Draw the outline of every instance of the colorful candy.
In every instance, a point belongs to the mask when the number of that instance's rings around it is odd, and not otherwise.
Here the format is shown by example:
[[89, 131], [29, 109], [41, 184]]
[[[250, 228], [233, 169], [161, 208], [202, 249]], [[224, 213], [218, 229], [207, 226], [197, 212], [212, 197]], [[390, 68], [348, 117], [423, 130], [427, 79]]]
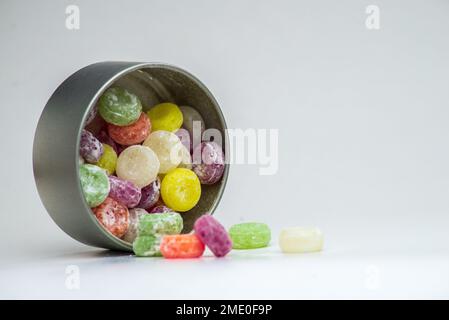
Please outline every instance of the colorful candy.
[[136, 256], [143, 257], [150, 257], [161, 256], [160, 251], [161, 235], [147, 235], [145, 236], [139, 236], [134, 240], [133, 245], [133, 250]]
[[106, 171], [108, 175], [112, 175], [115, 172], [117, 160], [117, 155], [113, 148], [109, 145], [105, 144], [103, 144], [103, 149], [104, 151], [98, 162], [95, 164]]
[[109, 197], [114, 199], [125, 206], [129, 208], [134, 208], [139, 204], [141, 197], [141, 190], [132, 183], [132, 182], [124, 180], [114, 176], [109, 176], [110, 188]]
[[148, 147], [152, 149], [156, 154], [159, 160], [160, 164], [159, 173], [166, 173], [175, 168], [179, 165], [182, 159], [182, 150], [184, 147], [178, 137], [174, 133], [167, 131], [153, 131], [144, 142], [143, 145]]
[[118, 156], [116, 172], [118, 177], [124, 180], [127, 180], [135, 184], [137, 187], [142, 188], [156, 180], [160, 165], [157, 155], [150, 148], [139, 145], [135, 145], [127, 148]]
[[145, 113], [141, 113], [139, 119], [135, 122], [129, 125], [125, 126], [119, 126], [112, 124], [108, 124], [108, 132], [110, 137], [116, 142], [122, 145], [131, 145], [138, 144], [142, 142], [146, 139], [149, 134], [151, 130], [151, 124], [149, 119]]
[[160, 180], [158, 177], [156, 180], [151, 183], [147, 186], [141, 189], [141, 197], [140, 201], [138, 205], [141, 208], [149, 210], [157, 203], [160, 197]]
[[204, 215], [197, 219], [194, 225], [194, 230], [199, 239], [212, 251], [214, 255], [218, 257], [222, 257], [231, 251], [232, 247], [232, 241], [224, 227], [213, 217], [209, 215]]
[[172, 259], [181, 258], [197, 258], [203, 255], [205, 248], [204, 243], [194, 234], [184, 234], [182, 235], [167, 235], [163, 236], [160, 246], [160, 251], [164, 258]]
[[150, 214], [142, 216], [139, 221], [138, 230], [138, 234], [141, 235], [170, 234], [178, 234], [182, 231], [183, 227], [183, 220], [180, 214], [175, 212], [167, 212], [169, 213]]
[[114, 87], [106, 90], [99, 100], [99, 112], [103, 119], [108, 123], [120, 126], [126, 126], [131, 124], [138, 120], [141, 114], [142, 108], [141, 102], [137, 96], [129, 92], [123, 88]]
[[93, 209], [93, 211], [98, 220], [109, 232], [118, 237], [122, 237], [126, 232], [128, 228], [129, 222], [129, 213], [127, 208], [113, 199], [108, 197], [105, 201], [98, 206]]
[[127, 230], [123, 238], [124, 241], [131, 243], [135, 240], [138, 235], [138, 224], [141, 216], [148, 214], [149, 213], [145, 210], [141, 208], [135, 208], [130, 210], [129, 211], [129, 225]]
[[96, 136], [96, 137], [101, 143], [106, 144], [112, 147], [118, 156], [119, 153], [118, 150], [118, 146], [112, 138], [108, 135], [107, 131], [103, 130], [101, 130]]
[[232, 226], [229, 231], [229, 235], [233, 243], [233, 249], [252, 249], [266, 247], [269, 243], [271, 239], [271, 232], [269, 228], [266, 224], [262, 223], [240, 223]]
[[88, 131], [83, 129], [81, 133], [80, 140], [80, 148], [79, 152], [82, 157], [88, 162], [94, 164], [98, 162], [104, 151], [101, 143], [92, 133]]
[[225, 167], [224, 156], [223, 152], [221, 148], [217, 143], [213, 142], [203, 142], [195, 147], [193, 153], [193, 170], [196, 174], [200, 180], [201, 184], [205, 184], [209, 185], [218, 182], [222, 178], [224, 171]]
[[90, 208], [95, 207], [102, 203], [106, 198], [109, 194], [110, 186], [108, 177], [105, 171], [97, 166], [89, 164], [84, 164], [80, 166], [79, 171], [80, 182], [84, 197]]
[[281, 231], [279, 239], [279, 245], [281, 249], [284, 253], [304, 253], [321, 251], [323, 247], [323, 235], [320, 229], [312, 227], [289, 227], [291, 228], [286, 228]]
[[184, 212], [193, 208], [199, 201], [201, 194], [201, 185], [199, 180], [193, 171], [183, 168], [177, 168], [166, 174], [161, 183], [161, 195], [165, 204], [172, 209], [178, 212]]
[[183, 115], [181, 111], [177, 105], [172, 103], [161, 103], [152, 107], [147, 113], [147, 114], [151, 121], [154, 131], [161, 130], [173, 132], [177, 130], [182, 126], [183, 122]]

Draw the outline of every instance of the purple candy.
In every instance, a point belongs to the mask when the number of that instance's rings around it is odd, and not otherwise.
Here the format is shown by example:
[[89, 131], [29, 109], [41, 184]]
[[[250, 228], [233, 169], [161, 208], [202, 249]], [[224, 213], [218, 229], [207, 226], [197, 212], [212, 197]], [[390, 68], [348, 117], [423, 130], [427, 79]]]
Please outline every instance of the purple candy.
[[173, 210], [168, 207], [163, 205], [160, 205], [155, 207], [148, 213], [163, 213], [174, 212]]
[[225, 166], [224, 161], [224, 155], [222, 150], [220, 146], [215, 142], [203, 142], [194, 148], [193, 155], [193, 166], [192, 170], [196, 173], [201, 183], [208, 185], [213, 184], [219, 181], [223, 175], [224, 170]]
[[138, 205], [141, 198], [141, 190], [132, 183], [128, 181], [119, 178], [115, 176], [109, 176], [110, 188], [109, 196], [126, 207], [131, 208], [135, 207]]
[[192, 152], [192, 141], [189, 133], [190, 132], [183, 128], [179, 128], [175, 133], [177, 135], [181, 142], [186, 148], [189, 152]]
[[141, 189], [142, 196], [138, 206], [141, 208], [149, 210], [151, 208], [156, 204], [159, 199], [160, 195], [160, 180], [158, 177], [156, 180], [147, 186]]
[[194, 229], [195, 233], [202, 242], [212, 251], [214, 255], [218, 257], [222, 257], [231, 251], [232, 247], [232, 241], [228, 234], [226, 230], [216, 219], [209, 215], [204, 215], [197, 219], [194, 225]]
[[118, 149], [117, 145], [107, 133], [105, 130], [101, 130], [96, 136], [98, 140], [102, 143], [106, 144], [112, 147], [117, 154], [118, 154]]
[[80, 148], [79, 152], [82, 157], [87, 161], [85, 162], [93, 163], [97, 163], [100, 158], [104, 152], [102, 143], [89, 131], [83, 129], [81, 134], [80, 141]]

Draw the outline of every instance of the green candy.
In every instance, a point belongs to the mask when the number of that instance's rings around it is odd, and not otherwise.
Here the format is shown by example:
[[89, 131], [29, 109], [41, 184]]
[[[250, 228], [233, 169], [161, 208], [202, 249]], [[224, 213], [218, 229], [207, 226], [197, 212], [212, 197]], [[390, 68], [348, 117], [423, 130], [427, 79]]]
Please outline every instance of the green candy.
[[91, 208], [99, 205], [105, 200], [109, 193], [110, 189], [109, 179], [105, 171], [99, 167], [94, 165], [88, 164], [84, 164], [79, 167], [79, 172], [81, 187], [86, 201]]
[[240, 223], [232, 226], [229, 230], [229, 235], [232, 240], [234, 249], [252, 249], [266, 247], [269, 243], [271, 239], [271, 232], [267, 224], [261, 223]]
[[142, 110], [142, 106], [139, 98], [135, 95], [122, 88], [114, 87], [106, 90], [99, 100], [99, 113], [106, 122], [119, 126], [126, 126], [131, 124], [138, 120]]
[[136, 256], [145, 257], [156, 257], [161, 256], [160, 250], [161, 236], [157, 236], [148, 235], [144, 236], [139, 236], [134, 240], [133, 245], [133, 250]]
[[180, 214], [176, 212], [170, 212], [166, 213], [160, 213], [148, 214], [141, 216], [139, 221], [138, 228], [138, 236], [152, 236], [158, 234], [166, 234], [170, 235], [174, 234], [178, 234], [182, 231], [183, 227], [183, 220]]

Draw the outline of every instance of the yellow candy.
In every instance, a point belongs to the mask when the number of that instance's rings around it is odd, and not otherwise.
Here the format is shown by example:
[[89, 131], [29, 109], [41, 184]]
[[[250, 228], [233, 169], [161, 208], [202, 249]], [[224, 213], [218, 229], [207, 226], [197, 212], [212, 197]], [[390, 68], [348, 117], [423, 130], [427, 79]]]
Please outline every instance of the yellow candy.
[[117, 162], [117, 155], [115, 151], [111, 146], [107, 144], [103, 144], [104, 151], [102, 155], [96, 165], [106, 170], [106, 171], [108, 175], [112, 175], [115, 171]]
[[177, 130], [182, 126], [183, 122], [183, 115], [178, 106], [172, 103], [160, 103], [151, 108], [147, 113], [152, 125], [152, 131], [163, 130], [173, 132]]
[[173, 210], [179, 212], [184, 212], [193, 208], [199, 201], [201, 194], [201, 185], [199, 179], [193, 171], [183, 168], [176, 168], [165, 175], [161, 184], [161, 193], [164, 203]]

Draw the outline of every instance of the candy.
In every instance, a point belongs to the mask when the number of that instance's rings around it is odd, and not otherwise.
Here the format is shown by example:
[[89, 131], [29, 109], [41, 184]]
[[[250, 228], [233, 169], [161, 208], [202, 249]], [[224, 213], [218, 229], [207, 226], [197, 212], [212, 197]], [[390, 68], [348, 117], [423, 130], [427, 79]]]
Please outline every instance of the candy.
[[183, 227], [183, 220], [180, 214], [175, 212], [167, 212], [169, 213], [151, 214], [145, 215], [141, 217], [139, 221], [138, 228], [139, 235], [169, 234], [178, 234], [182, 231]]
[[200, 135], [198, 140], [201, 140], [201, 136], [205, 128], [204, 120], [197, 110], [189, 106], [181, 106], [179, 107], [182, 113], [183, 117], [183, 122], [182, 126], [188, 131], [189, 131], [191, 137], [194, 137], [194, 134], [199, 135]]
[[180, 163], [182, 159], [182, 150], [184, 147], [178, 137], [173, 133], [166, 131], [153, 131], [144, 142], [143, 145], [148, 147], [152, 149], [156, 154], [159, 160], [160, 164], [159, 173], [166, 173], [171, 170], [177, 167]]
[[79, 154], [78, 163], [80, 165], [81, 165], [85, 163], [85, 162], [84, 158], [80, 155]]
[[265, 247], [268, 245], [271, 239], [271, 232], [269, 228], [266, 224], [262, 223], [240, 223], [232, 226], [229, 231], [229, 235], [233, 243], [233, 249], [251, 249]]
[[108, 175], [112, 175], [115, 172], [117, 160], [117, 155], [113, 148], [107, 144], [103, 144], [103, 149], [104, 151], [98, 162], [95, 164], [106, 171]]
[[181, 128], [175, 132], [175, 135], [180, 139], [181, 143], [185, 146], [189, 153], [190, 153], [192, 149], [192, 145], [190, 136], [189, 132], [185, 129], [183, 128]]
[[133, 208], [137, 206], [141, 198], [141, 190], [132, 183], [132, 182], [124, 180], [114, 176], [109, 176], [110, 188], [109, 197], [112, 198], [125, 206], [129, 208]]
[[204, 243], [194, 234], [184, 234], [182, 235], [167, 235], [163, 236], [160, 246], [160, 251], [164, 258], [172, 259], [181, 258], [197, 258], [203, 255], [205, 248]]
[[201, 183], [209, 185], [218, 182], [222, 178], [224, 171], [225, 166], [224, 163], [224, 156], [223, 152], [221, 148], [217, 143], [213, 142], [203, 142], [194, 148], [193, 155], [193, 170], [197, 175]]
[[129, 145], [138, 144], [142, 142], [146, 139], [149, 134], [151, 130], [151, 124], [149, 119], [146, 114], [142, 112], [138, 120], [135, 122], [127, 126], [119, 126], [112, 124], [108, 124], [108, 132], [111, 138], [118, 143], [122, 145]]
[[160, 179], [158, 178], [140, 191], [142, 196], [138, 205], [141, 208], [149, 210], [150, 209], [156, 204], [160, 197]]
[[116, 172], [118, 177], [124, 180], [127, 180], [133, 183], [138, 187], [141, 188], [146, 186], [153, 182], [157, 177], [160, 165], [157, 155], [148, 147], [137, 145], [133, 145], [122, 151], [118, 158]]
[[109, 232], [118, 237], [122, 237], [126, 232], [128, 228], [129, 222], [129, 213], [127, 208], [113, 199], [108, 197], [105, 201], [98, 206], [93, 209], [93, 211], [98, 220]]
[[185, 168], [191, 170], [192, 168], [192, 159], [190, 153], [187, 148], [183, 147], [182, 151], [181, 152], [181, 161], [179, 165], [177, 166], [180, 168]]
[[140, 217], [149, 213], [145, 210], [141, 208], [135, 208], [130, 210], [129, 211], [129, 225], [127, 230], [124, 236], [123, 235], [123, 240], [127, 242], [132, 243], [138, 235], [138, 225]]
[[106, 90], [99, 100], [99, 113], [106, 122], [120, 126], [126, 126], [131, 124], [138, 120], [142, 110], [142, 106], [139, 98], [135, 95], [122, 88], [114, 87]]
[[83, 193], [86, 201], [90, 208], [96, 207], [104, 201], [108, 195], [110, 188], [109, 180], [107, 175], [105, 171], [97, 166], [89, 164], [82, 164], [79, 169], [80, 182]]
[[232, 241], [224, 227], [213, 217], [209, 215], [204, 215], [197, 219], [194, 225], [194, 230], [199, 239], [212, 251], [214, 255], [218, 257], [222, 257], [226, 255], [232, 248]]
[[89, 131], [83, 129], [81, 133], [80, 140], [80, 148], [79, 153], [86, 161], [90, 163], [94, 163], [98, 162], [104, 151], [103, 146], [99, 140]]
[[115, 142], [108, 134], [105, 130], [101, 130], [96, 136], [96, 137], [101, 143], [106, 144], [112, 147], [118, 156], [119, 153], [118, 146]]
[[161, 213], [174, 212], [173, 210], [168, 207], [164, 205], [158, 205], [160, 206], [155, 206], [155, 207], [151, 209], [150, 213]]
[[314, 252], [321, 251], [323, 246], [323, 235], [321, 231], [317, 228], [311, 227], [292, 227], [290, 228], [286, 228], [281, 231], [279, 239], [279, 245], [281, 249], [284, 253], [301, 253]]
[[149, 257], [160, 256], [160, 248], [161, 236], [156, 235], [149, 235], [145, 236], [139, 236], [134, 240], [133, 245], [133, 250], [136, 256], [143, 257]]
[[172, 103], [161, 103], [152, 107], [147, 113], [147, 114], [151, 121], [154, 131], [161, 130], [173, 132], [180, 128], [183, 123], [183, 115], [181, 111], [177, 105]]
[[193, 171], [183, 168], [176, 168], [165, 175], [161, 184], [161, 195], [165, 204], [172, 209], [179, 212], [184, 212], [193, 208], [199, 201], [201, 194], [201, 186], [198, 178]]

